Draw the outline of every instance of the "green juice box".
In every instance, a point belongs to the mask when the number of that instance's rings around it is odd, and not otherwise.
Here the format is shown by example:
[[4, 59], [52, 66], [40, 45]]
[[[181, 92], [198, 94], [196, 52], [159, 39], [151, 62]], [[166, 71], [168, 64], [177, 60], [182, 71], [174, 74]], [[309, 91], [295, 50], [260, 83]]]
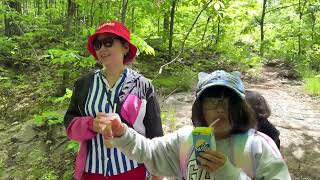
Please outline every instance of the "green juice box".
[[[213, 128], [209, 127], [197, 127], [192, 131], [193, 139], [193, 143], [195, 151], [195, 154], [196, 158], [198, 157], [201, 152], [203, 152], [208, 149], [215, 150], [216, 150], [216, 145], [214, 136], [212, 135], [213, 133]], [[200, 164], [197, 159], [197, 163], [198, 165]]]

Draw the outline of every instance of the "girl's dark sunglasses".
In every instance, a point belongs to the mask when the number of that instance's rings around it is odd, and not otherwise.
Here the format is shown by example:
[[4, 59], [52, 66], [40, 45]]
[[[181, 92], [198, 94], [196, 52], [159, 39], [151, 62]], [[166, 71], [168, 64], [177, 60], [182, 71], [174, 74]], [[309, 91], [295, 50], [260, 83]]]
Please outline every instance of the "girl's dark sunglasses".
[[95, 50], [99, 50], [102, 46], [103, 43], [104, 47], [109, 48], [113, 46], [114, 40], [115, 39], [120, 39], [117, 37], [107, 37], [100, 40], [96, 39], [92, 42], [93, 47]]

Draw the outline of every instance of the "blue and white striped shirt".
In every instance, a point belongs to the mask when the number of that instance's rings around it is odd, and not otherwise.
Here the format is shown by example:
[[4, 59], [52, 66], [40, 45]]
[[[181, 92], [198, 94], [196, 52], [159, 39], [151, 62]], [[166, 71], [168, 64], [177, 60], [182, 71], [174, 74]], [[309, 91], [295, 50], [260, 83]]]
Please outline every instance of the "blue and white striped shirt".
[[[129, 159], [116, 148], [106, 148], [104, 141], [101, 134], [97, 134], [96, 137], [89, 141], [87, 149], [88, 149], [87, 159], [85, 168], [85, 172], [101, 174], [105, 176], [111, 176], [120, 174], [138, 167], [138, 162]], [[115, 100], [119, 95], [122, 86], [127, 75], [127, 69], [125, 69], [121, 76], [111, 89], [106, 79], [103, 75], [101, 70], [96, 71], [94, 75], [94, 81], [91, 86], [89, 92], [86, 102], [85, 107], [85, 111], [86, 115], [96, 117], [97, 112], [102, 112], [111, 113], [115, 111], [116, 107]]]

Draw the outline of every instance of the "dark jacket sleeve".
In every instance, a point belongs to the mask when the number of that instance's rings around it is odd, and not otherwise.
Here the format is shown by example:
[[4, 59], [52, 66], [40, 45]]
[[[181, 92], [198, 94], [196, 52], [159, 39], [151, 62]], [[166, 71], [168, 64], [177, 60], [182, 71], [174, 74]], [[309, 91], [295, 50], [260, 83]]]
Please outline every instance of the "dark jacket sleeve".
[[93, 75], [93, 72], [91, 72], [81, 77], [75, 81], [73, 89], [73, 93], [71, 98], [69, 106], [65, 114], [64, 119], [64, 124], [67, 130], [71, 122], [75, 117], [79, 117], [86, 116], [84, 112], [84, 107], [87, 96], [89, 92], [89, 90], [91, 83]]
[[149, 81], [150, 85], [150, 86], [147, 91], [147, 96], [146, 113], [144, 119], [144, 123], [146, 130], [146, 136], [147, 138], [151, 138], [156, 137], [163, 136], [163, 132], [161, 119], [160, 114], [160, 109], [158, 101], [155, 94], [154, 89], [151, 83]]
[[88, 75], [80, 78], [75, 82], [73, 92], [69, 106], [64, 118], [64, 122], [66, 129], [68, 138], [74, 140], [82, 142], [80, 141], [88, 140], [92, 138], [97, 134], [93, 130], [93, 123], [94, 117], [90, 116], [86, 116], [84, 112], [84, 106], [89, 89], [91, 80], [90, 75]]
[[74, 84], [72, 97], [71, 98], [69, 106], [65, 114], [64, 119], [64, 124], [66, 129], [68, 128], [71, 122], [75, 117], [79, 117], [82, 116], [79, 107], [79, 89], [77, 85], [79, 81], [76, 81]]

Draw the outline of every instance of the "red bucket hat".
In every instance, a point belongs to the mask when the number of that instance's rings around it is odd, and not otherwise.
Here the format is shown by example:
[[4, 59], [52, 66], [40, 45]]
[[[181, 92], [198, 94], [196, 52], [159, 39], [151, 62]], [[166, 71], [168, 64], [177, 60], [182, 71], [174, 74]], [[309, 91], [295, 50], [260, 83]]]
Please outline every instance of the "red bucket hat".
[[90, 36], [89, 36], [87, 44], [88, 50], [92, 56], [93, 55], [97, 60], [97, 56], [92, 44], [93, 41], [98, 35], [106, 33], [111, 33], [123, 38], [124, 39], [129, 43], [129, 51], [127, 55], [125, 56], [123, 64], [127, 64], [131, 62], [132, 62], [136, 55], [137, 49], [137, 47], [130, 42], [130, 33], [127, 27], [122, 24], [121, 22], [115, 21], [110, 21], [112, 22], [108, 22], [101, 25], [96, 29], [95, 33]]

